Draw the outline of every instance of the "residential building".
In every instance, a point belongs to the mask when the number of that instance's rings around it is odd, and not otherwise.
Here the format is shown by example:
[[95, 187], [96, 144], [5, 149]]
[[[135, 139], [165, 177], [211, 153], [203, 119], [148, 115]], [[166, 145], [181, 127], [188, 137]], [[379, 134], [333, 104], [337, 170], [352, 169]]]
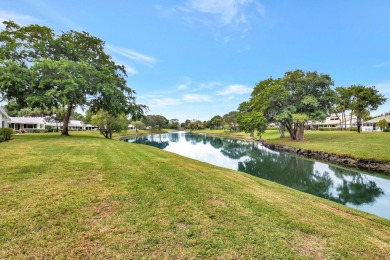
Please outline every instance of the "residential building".
[[1, 106], [0, 109], [0, 128], [8, 128], [9, 126], [9, 121], [11, 120], [10, 118], [6, 112]]
[[309, 122], [308, 126], [310, 129], [327, 128], [345, 128], [349, 129], [351, 127], [356, 127], [357, 125], [357, 120], [356, 116], [346, 115], [345, 120], [342, 116], [331, 115], [331, 116], [326, 118], [325, 121], [321, 122]]
[[45, 129], [46, 122], [44, 118], [40, 117], [10, 117], [9, 126], [11, 128], [15, 130], [24, 130], [41, 129]]
[[377, 125], [379, 121], [384, 119], [387, 121], [388, 125], [389, 128], [390, 126], [390, 114], [388, 115], [381, 116], [367, 121], [365, 121], [362, 125], [362, 131], [381, 131], [381, 130]]

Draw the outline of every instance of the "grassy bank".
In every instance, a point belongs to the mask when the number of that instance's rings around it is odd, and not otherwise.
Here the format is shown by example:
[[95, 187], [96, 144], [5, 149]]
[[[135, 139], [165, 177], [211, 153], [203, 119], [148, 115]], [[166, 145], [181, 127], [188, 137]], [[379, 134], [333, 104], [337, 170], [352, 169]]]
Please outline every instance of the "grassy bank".
[[[267, 130], [265, 134], [262, 135], [262, 139], [266, 140], [267, 142], [316, 151], [320, 151], [342, 155], [347, 155], [356, 158], [372, 159], [390, 162], [390, 133], [376, 132], [363, 132], [359, 134], [357, 132], [345, 131], [305, 131], [305, 140], [302, 142], [291, 141], [289, 137], [280, 139], [278, 130]], [[222, 136], [241, 138], [250, 138], [247, 134], [240, 132], [237, 133], [220, 130], [203, 130], [198, 132], [200, 132]]]
[[221, 168], [185, 158], [150, 147], [105, 139], [83, 133], [72, 133], [72, 137], [62, 137], [55, 134], [15, 136], [10, 142], [0, 143], [0, 258], [119, 258], [220, 258], [224, 259], [251, 258], [342, 258], [384, 259], [390, 256], [390, 221], [361, 212], [242, 173]]

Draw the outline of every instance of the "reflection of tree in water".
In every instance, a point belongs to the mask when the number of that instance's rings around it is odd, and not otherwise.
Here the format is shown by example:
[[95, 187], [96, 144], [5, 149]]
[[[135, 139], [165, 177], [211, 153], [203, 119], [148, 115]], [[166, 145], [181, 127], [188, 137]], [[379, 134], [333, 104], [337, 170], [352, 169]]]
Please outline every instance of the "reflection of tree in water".
[[321, 173], [317, 171], [314, 171], [314, 161], [304, 160], [300, 158], [294, 157], [286, 153], [277, 153], [264, 149], [254, 147], [248, 154], [251, 158], [243, 162], [239, 162], [238, 170], [243, 172], [288, 186], [298, 190], [313, 194], [314, 195], [330, 199], [333, 199], [329, 191], [333, 183], [328, 172]]
[[[376, 198], [385, 193], [374, 182], [367, 179], [362, 174], [350, 171], [339, 167], [329, 166], [329, 171], [321, 171], [314, 168], [314, 161], [306, 160], [283, 153], [270, 152], [265, 149], [258, 149], [254, 147], [248, 155], [252, 158], [243, 162], [239, 162], [238, 170], [269, 180], [318, 196], [344, 204], [350, 203], [354, 205], [360, 205], [374, 202]], [[336, 194], [332, 194], [332, 188], [334, 184], [329, 172], [334, 172], [336, 177], [342, 180], [342, 184], [336, 187]]]
[[239, 140], [229, 139], [223, 139], [223, 143], [221, 151], [222, 154], [230, 158], [231, 159], [239, 159], [247, 155], [248, 151], [252, 150], [252, 143], [248, 142], [244, 142]]
[[175, 142], [175, 143], [179, 141], [179, 134], [177, 133], [170, 133], [169, 138], [169, 139], [171, 142]]
[[155, 138], [153, 136], [151, 137], [137, 137], [135, 142], [134, 143], [142, 144], [156, 147], [160, 149], [165, 149], [169, 144], [169, 142], [167, 141], [161, 141], [161, 139]]
[[[336, 188], [339, 193], [339, 202], [343, 204], [350, 203], [354, 205], [360, 205], [374, 202], [376, 198], [384, 194], [383, 190], [377, 186], [375, 182], [367, 179], [364, 175], [356, 172], [349, 171], [345, 169], [332, 166], [329, 166], [330, 169], [334, 170], [335, 174], [338, 178], [342, 179], [342, 185], [340, 185]], [[348, 176], [351, 180], [345, 180]]]

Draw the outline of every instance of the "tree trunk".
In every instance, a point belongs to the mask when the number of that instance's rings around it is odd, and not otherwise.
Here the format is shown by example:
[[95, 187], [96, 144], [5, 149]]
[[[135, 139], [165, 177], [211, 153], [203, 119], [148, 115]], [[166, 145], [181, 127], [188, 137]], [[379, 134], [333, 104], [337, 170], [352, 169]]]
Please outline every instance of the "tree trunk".
[[290, 135], [291, 140], [296, 140], [296, 136], [295, 133], [296, 133], [291, 125], [287, 124], [286, 127]]
[[296, 141], [303, 141], [304, 139], [304, 128], [305, 124], [303, 123], [297, 123], [297, 132]]
[[73, 106], [71, 105], [69, 105], [66, 111], [63, 121], [63, 128], [61, 134], [62, 135], [69, 136], [68, 129], [69, 120], [73, 109]]
[[358, 115], [357, 120], [357, 132], [360, 133], [361, 131], [361, 119]]
[[279, 126], [280, 138], [284, 138], [285, 136], [284, 131], [285, 133], [285, 126], [281, 124]]

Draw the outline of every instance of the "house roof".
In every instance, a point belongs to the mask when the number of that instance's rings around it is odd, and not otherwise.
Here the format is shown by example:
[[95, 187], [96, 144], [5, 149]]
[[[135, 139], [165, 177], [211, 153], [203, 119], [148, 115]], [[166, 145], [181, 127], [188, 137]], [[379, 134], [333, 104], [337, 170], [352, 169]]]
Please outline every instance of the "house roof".
[[10, 117], [10, 123], [23, 124], [46, 124], [46, 121], [41, 117]]
[[367, 123], [378, 123], [379, 121], [384, 119], [388, 122], [390, 122], [390, 115], [384, 115], [386, 116], [381, 116], [364, 122]]
[[2, 115], [10, 120], [10, 118], [6, 112], [3, 107], [0, 107], [0, 112]]
[[69, 120], [68, 127], [83, 127], [83, 125], [84, 125], [82, 121], [78, 120]]

